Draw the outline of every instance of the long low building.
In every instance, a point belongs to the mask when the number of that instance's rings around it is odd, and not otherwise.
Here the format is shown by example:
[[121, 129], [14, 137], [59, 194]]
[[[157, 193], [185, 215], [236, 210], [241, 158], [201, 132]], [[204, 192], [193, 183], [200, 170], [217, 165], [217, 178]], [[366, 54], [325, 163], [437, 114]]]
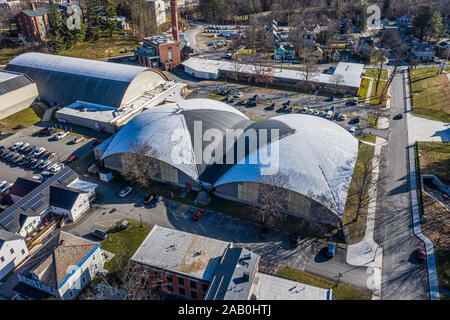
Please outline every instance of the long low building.
[[0, 120], [31, 106], [38, 96], [38, 92], [36, 84], [28, 77], [25, 74], [9, 71], [0, 70]]
[[307, 81], [312, 90], [318, 89], [335, 93], [357, 95], [361, 84], [361, 77], [364, 72], [364, 65], [356, 63], [339, 62], [335, 70], [332, 74], [320, 73], [307, 73], [303, 71], [283, 68], [263, 68], [252, 65], [226, 61], [216, 60], [195, 57], [187, 60], [182, 63], [185, 72], [197, 78], [204, 79], [215, 79], [222, 78], [233, 79], [248, 82], [269, 83], [273, 85], [286, 87], [286, 86], [298, 88], [305, 87]]
[[[135, 117], [95, 153], [104, 166], [127, 176], [135, 166], [131, 160], [139, 154], [144, 154], [155, 168], [148, 172], [152, 179], [194, 190], [204, 190], [226, 199], [263, 207], [268, 199], [264, 195], [267, 191], [267, 185], [273, 187], [270, 192], [278, 191], [281, 210], [288, 214], [334, 226], [338, 225], [342, 216], [358, 152], [358, 141], [342, 127], [326, 119], [302, 114], [283, 115], [259, 122], [252, 122], [238, 110], [224, 103], [207, 99], [194, 99], [174, 104], [166, 104], [148, 110]], [[219, 145], [211, 151], [210, 139]], [[237, 134], [229, 138], [228, 133]], [[253, 145], [252, 136], [256, 139]]]

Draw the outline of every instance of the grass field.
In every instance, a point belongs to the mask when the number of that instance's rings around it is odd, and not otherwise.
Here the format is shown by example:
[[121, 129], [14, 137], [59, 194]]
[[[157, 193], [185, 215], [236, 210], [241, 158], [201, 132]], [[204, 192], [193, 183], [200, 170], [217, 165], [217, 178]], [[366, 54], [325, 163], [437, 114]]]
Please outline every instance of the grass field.
[[438, 142], [419, 142], [418, 145], [419, 149], [420, 167], [422, 174], [434, 174], [440, 178], [445, 184], [450, 184], [450, 143]]
[[448, 250], [444, 250], [439, 248], [435, 248], [436, 262], [438, 278], [439, 287], [441, 287], [449, 291], [450, 291], [450, 251]]
[[370, 83], [370, 79], [368, 79], [364, 78], [363, 80], [362, 78], [362, 84], [359, 90], [358, 95], [358, 101], [365, 101], [367, 95], [368, 89]]
[[41, 107], [37, 106], [31, 107], [18, 112], [6, 118], [0, 120], [0, 129], [6, 131], [13, 132], [15, 128], [19, 125], [21, 125], [25, 128], [29, 127], [36, 123], [40, 122], [43, 116], [45, 111]]
[[135, 252], [146, 237], [150, 231], [150, 227], [145, 224], [141, 226], [140, 222], [132, 220], [126, 219], [131, 223], [127, 230], [122, 231], [110, 234], [108, 236], [101, 244], [101, 248], [117, 255], [111, 260], [105, 263], [104, 268], [109, 271], [111, 270], [114, 265], [115, 261], [119, 255], [127, 261], [130, 259]]
[[365, 291], [360, 290], [350, 286], [340, 283], [338, 287], [335, 288], [336, 282], [313, 275], [302, 271], [287, 267], [286, 267], [280, 271], [279, 275], [283, 277], [287, 278], [303, 283], [310, 285], [315, 286], [326, 289], [333, 289], [334, 300], [370, 300], [370, 293]]
[[[411, 78], [411, 87], [413, 99], [412, 103], [414, 107], [412, 114], [435, 120], [450, 122], [450, 83], [446, 74], [441, 74], [436, 77], [437, 68], [417, 68], [411, 70], [410, 74]], [[450, 72], [450, 68], [446, 68], [446, 72]]]
[[9, 63], [12, 59], [21, 54], [26, 52], [27, 50], [23, 47], [15, 47], [13, 48], [4, 48], [0, 49], [0, 64], [5, 64]]
[[[356, 243], [363, 239], [365, 234], [366, 222], [367, 210], [367, 206], [363, 207], [360, 211], [359, 217], [357, 219], [357, 200], [356, 196], [352, 196], [351, 194], [354, 187], [352, 182], [350, 186], [349, 193], [344, 210], [343, 217], [343, 222], [345, 227], [350, 233], [352, 240]], [[361, 143], [360, 144], [355, 170], [355, 173], [361, 166], [361, 157], [363, 153], [367, 153], [372, 159], [375, 148], [372, 146]], [[353, 175], [353, 180], [355, 177]]]
[[[371, 77], [377, 79], [378, 77], [378, 68], [364, 68], [365, 72], [364, 76], [369, 77]], [[384, 80], [388, 80], [388, 70], [384, 69], [382, 69], [382, 71], [380, 79]]]
[[110, 38], [108, 37], [101, 37], [97, 40], [86, 41], [76, 44], [71, 48], [60, 52], [60, 55], [75, 57], [79, 58], [94, 59], [99, 59], [113, 57], [122, 54], [125, 49], [135, 49], [139, 44], [135, 41], [130, 39], [129, 36], [117, 34]]
[[[387, 81], [380, 80], [380, 82], [377, 89], [376, 85], [376, 81], [374, 81], [371, 89], [371, 93], [369, 101], [370, 104], [378, 105], [380, 101], [380, 97], [385, 86], [386, 86], [387, 82]], [[386, 102], [386, 99], [383, 99], [381, 105], [384, 106], [385, 106]]]

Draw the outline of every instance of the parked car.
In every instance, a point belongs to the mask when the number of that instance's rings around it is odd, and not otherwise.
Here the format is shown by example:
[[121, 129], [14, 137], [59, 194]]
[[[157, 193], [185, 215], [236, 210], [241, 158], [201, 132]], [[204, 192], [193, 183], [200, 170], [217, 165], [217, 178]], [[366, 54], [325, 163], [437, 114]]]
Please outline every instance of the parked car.
[[258, 234], [258, 238], [265, 240], [269, 238], [268, 237], [270, 229], [266, 226], [264, 226], [264, 228], [263, 226]]
[[43, 161], [42, 159], [37, 159], [36, 163], [35, 161], [34, 164], [30, 167], [34, 169], [38, 167]]
[[67, 163], [71, 163], [77, 160], [79, 157], [78, 155], [72, 155], [68, 157], [67, 162]]
[[59, 172], [60, 171], [64, 168], [64, 164], [60, 163], [59, 164], [55, 164], [49, 168], [48, 166], [47, 169], [48, 170], [50, 170], [50, 172], [55, 173]]
[[91, 235], [92, 236], [101, 240], [105, 240], [107, 238], [107, 234], [104, 232], [100, 230], [97, 229], [95, 230], [90, 233]]
[[242, 92], [238, 92], [233, 96], [236, 98], [242, 98]]
[[241, 105], [245, 105], [249, 102], [248, 101], [247, 99], [243, 99], [242, 101], [241, 99]]
[[49, 160], [45, 160], [45, 161], [41, 163], [38, 167], [39, 169], [43, 169], [51, 164], [51, 161]]
[[0, 146], [0, 152], [6, 149], [4, 146]]
[[20, 156], [20, 153], [16, 152], [12, 155], [13, 156], [9, 158], [8, 161], [13, 162], [14, 162], [15, 159]]
[[295, 248], [297, 247], [299, 243], [301, 238], [299, 234], [295, 235], [290, 239], [289, 244], [290, 247]]
[[341, 112], [337, 112], [334, 114], [334, 118], [338, 120], [339, 120], [341, 114], [339, 113]]
[[1, 189], [1, 188], [5, 186], [7, 183], [8, 185], [8, 182], [3, 180], [4, 181], [0, 181], [0, 191]]
[[426, 259], [426, 253], [424, 249], [422, 248], [417, 248], [416, 255], [417, 253], [417, 259], [421, 261], [427, 260]]
[[42, 147], [38, 149], [33, 153], [33, 156], [38, 157], [40, 157], [46, 150], [46, 149]]
[[331, 258], [332, 257], [335, 255], [336, 244], [332, 242], [329, 242], [328, 245], [327, 256]]
[[119, 196], [119, 197], [123, 198], [127, 196], [128, 194], [132, 192], [133, 188], [129, 186], [124, 188], [120, 191]]
[[354, 123], [359, 123], [360, 121], [360, 117], [359, 115], [357, 116], [356, 116], [355, 120], [354, 118]]
[[321, 113], [320, 112], [319, 110], [314, 110], [314, 115], [317, 116]]
[[55, 140], [61, 140], [66, 137], [69, 133], [68, 131], [63, 131], [65, 132], [57, 132], [59, 133], [55, 136]]
[[91, 148], [94, 148], [101, 144], [103, 141], [99, 139], [96, 140], [92, 143]]
[[327, 120], [328, 119], [332, 119], [333, 117], [333, 111], [328, 111], [326, 115]]
[[30, 146], [30, 144], [28, 143], [24, 143], [19, 147], [16, 149], [20, 152], [24, 152], [26, 148]]
[[319, 115], [320, 117], [324, 117], [325, 116], [325, 112], [324, 111], [320, 111]]
[[161, 196], [156, 196], [149, 202], [149, 206], [150, 208], [154, 208], [156, 207], [160, 204], [163, 199], [163, 197]]
[[12, 146], [11, 145], [10, 150], [13, 151], [14, 151], [24, 143], [25, 142], [17, 142]]
[[334, 95], [332, 95], [331, 97], [330, 95], [329, 101], [333, 102], [335, 99]]
[[352, 101], [353, 106], [354, 105], [357, 105], [358, 103], [358, 98], [356, 97], [354, 97]]
[[304, 114], [308, 112], [308, 108], [304, 107], [302, 110], [302, 114], [303, 112]]
[[148, 204], [157, 196], [154, 194], [147, 194], [144, 198], [144, 204]]
[[403, 118], [403, 115], [404, 114], [400, 113], [394, 116], [394, 120], [399, 120]]
[[349, 134], [350, 132], [353, 136], [355, 133], [355, 127], [353, 126], [351, 126], [348, 131], [349, 131]]
[[267, 106], [267, 110], [274, 110], [276, 105], [277, 104], [273, 103], [268, 107]]
[[282, 105], [286, 107], [289, 106], [290, 106], [291, 102], [289, 99], [288, 101], [287, 101]]
[[193, 214], [192, 218], [194, 221], [198, 221], [204, 214], [205, 213], [205, 209], [197, 209], [195, 213]]
[[308, 110], [308, 114], [312, 115], [314, 113], [314, 109], [311, 108]]
[[334, 112], [335, 111], [335, 107], [333, 106], [329, 108], [328, 111], [330, 111]]
[[9, 193], [10, 191], [10, 189], [13, 185], [13, 183], [8, 183], [8, 184], [4, 186], [1, 192], [4, 192]]
[[79, 136], [75, 138], [72, 142], [73, 144], [77, 144], [85, 140], [85, 137], [83, 136]]
[[12, 162], [16, 164], [20, 161], [26, 157], [22, 154], [19, 154], [18, 156], [14, 158]]
[[346, 115], [344, 114], [342, 115], [341, 115], [339, 120], [341, 121], [345, 121], [346, 119]]
[[45, 160], [49, 160], [53, 158], [56, 154], [55, 152], [50, 152], [52, 153], [48, 153], [43, 159]]

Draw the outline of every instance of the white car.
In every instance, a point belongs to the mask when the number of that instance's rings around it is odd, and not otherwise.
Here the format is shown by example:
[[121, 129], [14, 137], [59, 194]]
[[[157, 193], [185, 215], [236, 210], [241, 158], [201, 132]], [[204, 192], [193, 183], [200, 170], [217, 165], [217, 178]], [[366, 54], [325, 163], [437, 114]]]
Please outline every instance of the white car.
[[242, 92], [239, 92], [235, 94], [234, 97], [235, 98], [242, 98]]
[[4, 186], [2, 188], [1, 192], [9, 192], [11, 187], [13, 186], [13, 183], [9, 183]]
[[312, 115], [314, 112], [314, 111], [311, 107], [308, 111], [308, 114]]
[[64, 164], [60, 163], [61, 164], [54, 163], [54, 164], [48, 167], [47, 166], [47, 170], [48, 170], [53, 173], [56, 173], [60, 171], [64, 168]]
[[28, 143], [23, 143], [19, 148], [18, 146], [18, 150], [23, 151], [24, 150], [29, 146], [31, 145]]
[[77, 137], [72, 141], [74, 145], [75, 144], [79, 143], [85, 140], [85, 137], [81, 136]]
[[36, 151], [35, 151], [33, 155], [38, 157], [39, 156], [43, 154], [45, 151], [46, 153], [46, 149], [42, 147], [40, 148]]
[[127, 196], [133, 189], [133, 188], [129, 186], [127, 187], [126, 187], [120, 191], [119, 196], [119, 197], [123, 198]]
[[8, 183], [8, 182], [3, 180], [3, 181], [0, 182], [0, 189]]
[[66, 137], [69, 133], [70, 132], [66, 131], [64, 132], [58, 132], [58, 133], [55, 137], [56, 140], [60, 140]]
[[315, 110], [313, 114], [316, 116], [318, 116], [320, 112], [319, 110]]
[[302, 109], [302, 113], [304, 113], [304, 114], [308, 112], [308, 107], [307, 109], [306, 107]]
[[333, 115], [333, 112], [332, 111], [328, 111], [326, 115], [327, 120], [328, 119], [332, 119]]
[[49, 160], [47, 160], [45, 161], [38, 166], [39, 169], [45, 169], [46, 167], [51, 165], [51, 161]]
[[9, 149], [12, 151], [14, 151], [18, 148], [24, 144], [24, 142], [17, 142]]
[[353, 126], [351, 127], [350, 127], [348, 131], [349, 131], [349, 134], [350, 132], [353, 136], [355, 133], [355, 127]]

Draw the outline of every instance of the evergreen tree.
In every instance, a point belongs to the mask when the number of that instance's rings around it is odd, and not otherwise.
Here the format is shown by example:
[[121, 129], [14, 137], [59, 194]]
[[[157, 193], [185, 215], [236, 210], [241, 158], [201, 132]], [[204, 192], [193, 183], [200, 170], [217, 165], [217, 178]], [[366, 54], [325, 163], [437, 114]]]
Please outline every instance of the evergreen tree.
[[385, 14], [393, 7], [394, 1], [395, 0], [384, 0], [383, 7], [383, 13]]
[[104, 19], [102, 19], [102, 29], [106, 31], [110, 31], [111, 36], [113, 31], [117, 30], [117, 21], [113, 19], [117, 16], [116, 8], [116, 4], [111, 0], [100, 0], [100, 3], [102, 8], [102, 12]]
[[86, 0], [87, 24], [88, 23], [87, 29], [90, 34], [97, 31], [101, 29], [102, 23], [101, 13], [100, 6], [100, 0]]
[[65, 48], [64, 38], [61, 33], [62, 18], [57, 5], [52, 2], [50, 3], [51, 11], [48, 17], [49, 21], [49, 42], [50, 46], [55, 52], [59, 52], [61, 50]]

